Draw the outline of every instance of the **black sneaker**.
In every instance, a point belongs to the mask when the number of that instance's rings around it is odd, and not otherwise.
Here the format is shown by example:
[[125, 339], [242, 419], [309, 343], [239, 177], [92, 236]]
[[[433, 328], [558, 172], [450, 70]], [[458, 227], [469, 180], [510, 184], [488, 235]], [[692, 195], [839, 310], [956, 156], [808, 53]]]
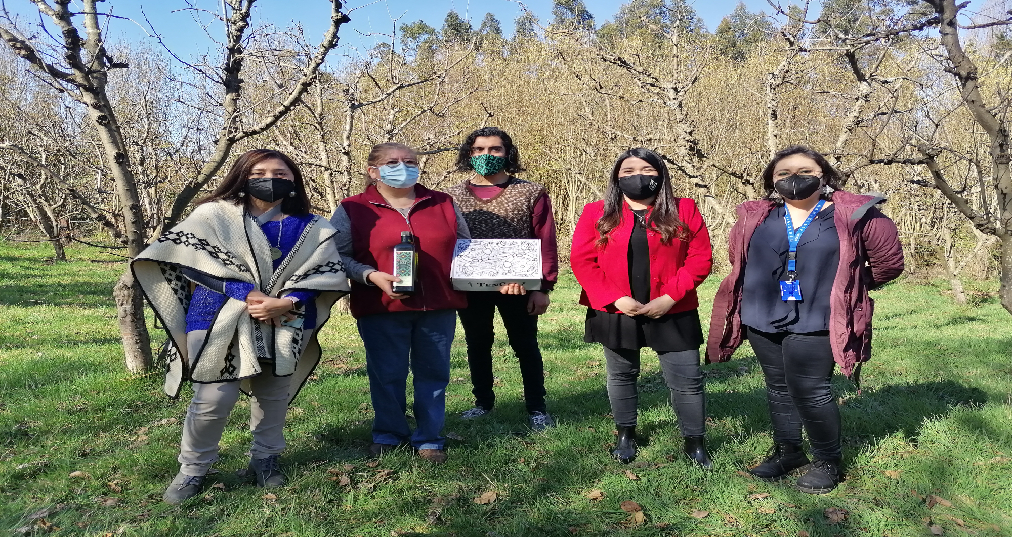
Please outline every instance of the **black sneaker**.
[[763, 462], [748, 471], [752, 474], [762, 479], [771, 480], [780, 479], [797, 469], [808, 465], [810, 461], [807, 456], [799, 445], [776, 443], [770, 450], [769, 454]]
[[834, 490], [837, 486], [841, 479], [841, 475], [839, 463], [835, 461], [817, 460], [812, 463], [810, 468], [805, 474], [798, 478], [797, 483], [798, 489], [809, 494], [824, 494]]
[[190, 476], [179, 471], [163, 494], [163, 501], [172, 505], [179, 505], [200, 493], [202, 489], [204, 480], [204, 476]]
[[286, 482], [286, 476], [281, 472], [279, 462], [280, 454], [274, 454], [262, 459], [251, 459], [247, 471], [248, 476], [251, 472], [256, 479], [258, 486], [268, 488], [275, 488], [283, 486]]

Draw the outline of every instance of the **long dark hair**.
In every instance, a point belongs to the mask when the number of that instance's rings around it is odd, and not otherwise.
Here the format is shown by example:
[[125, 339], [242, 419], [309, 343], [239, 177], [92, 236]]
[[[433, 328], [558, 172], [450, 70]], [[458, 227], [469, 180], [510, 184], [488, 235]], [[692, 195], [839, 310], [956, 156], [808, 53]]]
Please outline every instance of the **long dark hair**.
[[506, 155], [507, 162], [504, 170], [509, 174], [515, 174], [526, 170], [521, 166], [519, 152], [513, 142], [512, 138], [504, 131], [496, 127], [483, 127], [469, 134], [459, 149], [456, 163], [457, 171], [474, 171], [470, 161], [472, 148], [475, 141], [478, 137], [498, 137], [502, 140]]
[[253, 167], [264, 160], [277, 159], [282, 160], [292, 172], [295, 186], [295, 196], [282, 198], [281, 207], [282, 212], [291, 215], [300, 215], [309, 213], [310, 204], [301, 170], [293, 160], [285, 154], [279, 151], [270, 149], [255, 149], [246, 152], [239, 156], [233, 164], [218, 187], [208, 196], [198, 201], [197, 205], [218, 200], [224, 200], [239, 204], [243, 202], [247, 192], [247, 183], [251, 174]]
[[659, 174], [661, 181], [661, 187], [653, 203], [653, 209], [645, 226], [660, 233], [663, 244], [670, 244], [674, 238], [684, 240], [688, 238], [688, 230], [678, 215], [677, 202], [672, 191], [670, 173], [662, 158], [654, 151], [644, 148], [633, 148], [622, 153], [615, 162], [605, 196], [603, 214], [596, 227], [600, 237], [597, 242], [597, 247], [603, 247], [608, 241], [608, 234], [622, 222], [624, 196], [618, 185], [618, 175], [624, 161], [631, 157], [639, 158], [649, 163]]
[[[841, 174], [832, 166], [822, 154], [808, 147], [800, 145], [791, 145], [777, 152], [762, 173], [763, 185], [765, 192], [765, 199], [780, 205], [784, 203], [782, 198], [775, 190], [773, 173], [778, 162], [793, 155], [803, 155], [815, 161], [823, 173], [823, 182], [834, 190], [838, 190], [842, 188], [843, 179]], [[832, 200], [832, 193], [821, 189], [820, 198], [828, 201]]]

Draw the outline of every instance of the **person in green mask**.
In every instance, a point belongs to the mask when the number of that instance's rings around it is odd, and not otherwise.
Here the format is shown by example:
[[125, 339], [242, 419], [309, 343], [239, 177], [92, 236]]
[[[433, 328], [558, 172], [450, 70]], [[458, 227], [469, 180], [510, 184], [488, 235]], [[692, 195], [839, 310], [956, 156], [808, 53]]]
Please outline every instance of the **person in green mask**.
[[468, 307], [457, 311], [465, 333], [475, 406], [461, 414], [462, 419], [480, 418], [492, 412], [495, 404], [493, 364], [491, 351], [494, 339], [493, 314], [498, 309], [507, 333], [508, 340], [518, 360], [524, 385], [524, 399], [531, 429], [538, 431], [554, 426], [554, 420], [546, 409], [543, 362], [537, 338], [538, 318], [550, 305], [549, 293], [558, 279], [558, 259], [555, 222], [550, 199], [544, 187], [514, 176], [522, 171], [518, 149], [505, 131], [495, 127], [484, 127], [471, 133], [460, 147], [456, 164], [458, 171], [469, 173], [469, 177], [447, 191], [460, 208], [474, 239], [541, 239], [542, 280], [540, 290], [529, 290], [518, 284], [506, 284], [498, 291], [468, 292]]

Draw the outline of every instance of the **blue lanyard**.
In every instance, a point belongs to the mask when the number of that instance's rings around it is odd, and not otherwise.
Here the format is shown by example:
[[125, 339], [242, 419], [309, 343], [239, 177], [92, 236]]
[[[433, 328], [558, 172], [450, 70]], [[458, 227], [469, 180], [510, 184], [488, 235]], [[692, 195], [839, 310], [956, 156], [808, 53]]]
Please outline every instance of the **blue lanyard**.
[[807, 228], [814, 220], [817, 215], [825, 204], [825, 200], [820, 200], [808, 216], [799, 229], [795, 232], [789, 209], [785, 206], [785, 219], [789, 248], [787, 266], [788, 277], [793, 280], [795, 275], [796, 269], [797, 248], [801, 237]]

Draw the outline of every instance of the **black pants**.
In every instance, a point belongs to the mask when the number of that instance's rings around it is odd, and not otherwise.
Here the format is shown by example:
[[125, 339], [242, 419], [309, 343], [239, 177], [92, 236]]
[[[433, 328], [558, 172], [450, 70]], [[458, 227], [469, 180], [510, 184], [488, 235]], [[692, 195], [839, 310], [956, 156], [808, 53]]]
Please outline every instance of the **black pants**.
[[748, 328], [747, 337], [764, 372], [769, 411], [776, 442], [800, 445], [802, 438], [802, 425], [807, 433], [816, 459], [838, 461], [841, 457], [841, 421], [839, 409], [831, 389], [831, 380], [835, 365], [828, 334], [823, 332], [809, 334], [767, 333]]
[[468, 307], [458, 311], [467, 346], [468, 360], [476, 406], [491, 410], [495, 403], [493, 365], [491, 350], [494, 342], [494, 313], [497, 308], [506, 330], [508, 341], [518, 359], [524, 386], [524, 398], [528, 412], [546, 412], [543, 361], [537, 338], [538, 317], [527, 313], [528, 295], [506, 295], [496, 292], [469, 292], [468, 297]]
[[[657, 352], [663, 376], [670, 393], [670, 403], [677, 417], [682, 436], [702, 436], [705, 431], [705, 393], [703, 377], [700, 366], [700, 356], [698, 350]], [[607, 371], [607, 388], [613, 416], [616, 425], [623, 427], [635, 426], [637, 422], [638, 395], [637, 382], [640, 371], [640, 349], [611, 349], [604, 347]]]

